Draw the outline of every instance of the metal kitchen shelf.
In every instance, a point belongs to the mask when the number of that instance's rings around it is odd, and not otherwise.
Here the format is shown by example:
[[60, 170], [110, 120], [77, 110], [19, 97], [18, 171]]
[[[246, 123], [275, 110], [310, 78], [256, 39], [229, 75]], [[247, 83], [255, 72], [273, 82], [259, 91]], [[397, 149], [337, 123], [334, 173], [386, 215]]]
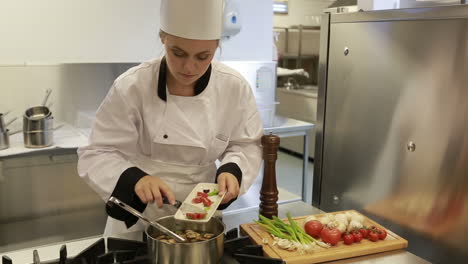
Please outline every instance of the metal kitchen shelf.
[[318, 55], [308, 54], [300, 54], [290, 53], [286, 53], [281, 55], [281, 58], [286, 59], [297, 59], [300, 55], [302, 59], [312, 59], [318, 57]]
[[[309, 26], [303, 25], [299, 24], [301, 25], [294, 25], [287, 27], [274, 27], [274, 29], [284, 30], [285, 32], [285, 54], [281, 56], [284, 59], [289, 59], [293, 58], [297, 59], [296, 64], [296, 68], [300, 68], [302, 64], [302, 59], [308, 59], [317, 57], [318, 56], [310, 55], [306, 55], [302, 54], [302, 46], [303, 32], [307, 30], [308, 31], [320, 31], [320, 26]], [[289, 53], [289, 32], [292, 30], [297, 30], [299, 31], [298, 50], [297, 54], [295, 54]]]

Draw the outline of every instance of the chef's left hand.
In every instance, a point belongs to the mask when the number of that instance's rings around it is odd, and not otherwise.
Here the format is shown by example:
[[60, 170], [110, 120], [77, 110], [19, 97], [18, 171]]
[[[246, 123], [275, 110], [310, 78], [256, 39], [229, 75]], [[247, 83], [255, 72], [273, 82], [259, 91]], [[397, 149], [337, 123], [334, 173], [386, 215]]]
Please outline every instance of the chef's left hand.
[[219, 187], [219, 196], [221, 196], [225, 193], [226, 193], [222, 201], [221, 200], [221, 204], [224, 204], [230, 201], [235, 198], [239, 195], [239, 184], [237, 179], [234, 175], [230, 173], [224, 172], [225, 173], [221, 173], [218, 177], [217, 180]]

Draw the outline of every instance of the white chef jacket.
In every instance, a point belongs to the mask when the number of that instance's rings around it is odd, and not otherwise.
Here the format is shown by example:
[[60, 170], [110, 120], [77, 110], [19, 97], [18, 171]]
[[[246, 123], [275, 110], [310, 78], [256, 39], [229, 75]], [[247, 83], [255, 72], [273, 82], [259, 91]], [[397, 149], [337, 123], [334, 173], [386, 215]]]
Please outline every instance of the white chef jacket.
[[[258, 174], [262, 158], [260, 140], [263, 133], [263, 128], [252, 91], [248, 83], [235, 71], [221, 63], [211, 62], [206, 86], [200, 93], [193, 96], [181, 96], [171, 95], [164, 84], [161, 90], [161, 82], [165, 74], [160, 74], [160, 68], [165, 69], [165, 60], [157, 59], [132, 68], [117, 78], [98, 110], [89, 141], [89, 145], [79, 149], [78, 173], [104, 200], [108, 199], [115, 189], [122, 175], [136, 167], [144, 174], [157, 176], [163, 179], [173, 191], [177, 199], [183, 200], [198, 182], [214, 182], [216, 175], [215, 161], [219, 159], [221, 166], [234, 163], [240, 168], [241, 176], [240, 194], [246, 193]], [[174, 213], [168, 209], [162, 210], [150, 204], [151, 210], [145, 209], [145, 214], [152, 210], [152, 218]], [[123, 223], [113, 223], [121, 227], [110, 232], [124, 231]], [[129, 176], [134, 179], [128, 191], [133, 192], [134, 185], [138, 179]], [[108, 226], [112, 224], [113, 219], [108, 219]], [[143, 227], [140, 222], [138, 229]]]

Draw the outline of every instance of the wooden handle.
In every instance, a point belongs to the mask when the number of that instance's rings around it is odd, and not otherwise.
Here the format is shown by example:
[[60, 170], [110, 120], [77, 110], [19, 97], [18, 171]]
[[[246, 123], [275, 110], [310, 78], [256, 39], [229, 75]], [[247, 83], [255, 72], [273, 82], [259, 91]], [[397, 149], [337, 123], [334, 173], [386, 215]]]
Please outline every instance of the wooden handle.
[[271, 135], [264, 135], [261, 140], [263, 148], [264, 169], [264, 173], [262, 185], [260, 193], [260, 214], [270, 219], [274, 216], [278, 216], [278, 207], [277, 203], [278, 199], [278, 191], [276, 181], [276, 164], [278, 147], [280, 143], [280, 139], [278, 136], [270, 134]]

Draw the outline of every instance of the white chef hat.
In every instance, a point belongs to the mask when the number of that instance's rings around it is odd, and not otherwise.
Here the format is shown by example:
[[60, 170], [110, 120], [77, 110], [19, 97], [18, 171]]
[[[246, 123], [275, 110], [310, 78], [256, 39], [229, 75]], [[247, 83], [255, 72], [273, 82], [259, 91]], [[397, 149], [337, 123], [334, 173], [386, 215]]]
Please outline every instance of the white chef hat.
[[160, 22], [161, 30], [169, 34], [189, 39], [210, 40], [220, 39], [221, 37], [223, 25], [223, 4], [224, 0], [161, 0], [160, 17]]

